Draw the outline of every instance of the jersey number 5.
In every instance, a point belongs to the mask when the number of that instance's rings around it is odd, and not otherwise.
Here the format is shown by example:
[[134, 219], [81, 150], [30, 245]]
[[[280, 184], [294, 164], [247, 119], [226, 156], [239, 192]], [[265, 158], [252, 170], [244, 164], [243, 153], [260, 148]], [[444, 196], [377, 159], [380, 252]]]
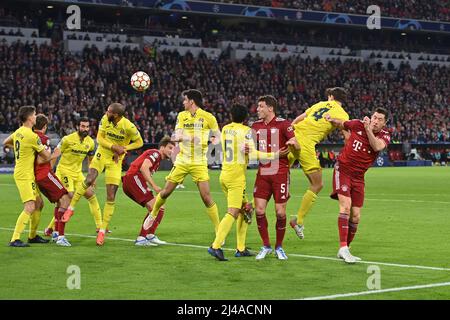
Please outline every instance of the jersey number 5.
[[323, 118], [324, 113], [325, 113], [331, 109], [328, 108], [321, 108], [315, 112], [312, 116], [316, 121], [317, 121]]
[[233, 159], [233, 155], [232, 142], [234, 141], [230, 140], [225, 140], [225, 158], [227, 162], [231, 162]]

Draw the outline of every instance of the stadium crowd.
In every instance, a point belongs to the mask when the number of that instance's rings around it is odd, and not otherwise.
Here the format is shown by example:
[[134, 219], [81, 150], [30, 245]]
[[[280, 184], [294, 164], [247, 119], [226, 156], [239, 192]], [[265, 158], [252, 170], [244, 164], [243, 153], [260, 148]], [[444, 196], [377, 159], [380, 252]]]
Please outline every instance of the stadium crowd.
[[425, 0], [404, 1], [400, 0], [351, 0], [347, 1], [331, 0], [316, 1], [314, 0], [208, 0], [206, 1], [263, 6], [279, 8], [290, 8], [304, 10], [308, 10], [332, 12], [359, 14], [366, 14], [367, 8], [371, 5], [378, 5], [381, 9], [382, 16], [396, 17], [401, 18], [410, 18], [423, 20], [440, 21], [450, 21], [450, 8], [448, 5], [448, 1], [444, 0], [429, 1]]
[[[350, 95], [345, 107], [352, 118], [362, 118], [377, 106], [387, 107], [391, 113], [389, 124], [394, 142], [449, 142], [450, 97], [448, 93], [450, 81], [450, 68], [424, 64], [415, 70], [405, 65], [394, 71], [384, 69], [381, 65], [351, 60], [346, 61], [292, 58], [267, 60], [248, 57], [240, 61], [231, 60], [225, 54], [217, 59], [208, 59], [205, 54], [195, 58], [191, 55], [181, 56], [175, 52], [158, 52], [155, 57], [138, 50], [109, 49], [103, 53], [88, 47], [79, 56], [64, 51], [63, 46], [57, 45], [52, 46], [18, 43], [11, 45], [2, 42], [0, 48], [0, 131], [10, 132], [19, 126], [16, 113], [21, 105], [35, 105], [39, 111], [49, 115], [51, 122], [50, 130], [64, 136], [75, 129], [75, 119], [81, 116], [87, 116], [95, 121], [100, 119], [109, 103], [119, 101], [127, 106], [128, 116], [138, 124], [146, 143], [156, 143], [163, 135], [170, 134], [173, 128], [177, 113], [182, 107], [179, 93], [186, 88], [198, 88], [204, 92], [206, 107], [215, 114], [219, 123], [223, 125], [230, 121], [229, 106], [236, 100], [248, 106], [254, 120], [257, 97], [269, 93], [279, 98], [279, 115], [291, 120], [311, 105], [324, 98], [325, 87], [342, 86], [348, 88]], [[146, 94], [135, 93], [129, 84], [130, 75], [138, 70], [146, 71], [154, 82]], [[341, 136], [336, 133], [328, 137], [328, 142], [341, 141]], [[92, 135], [96, 134], [94, 125]]]

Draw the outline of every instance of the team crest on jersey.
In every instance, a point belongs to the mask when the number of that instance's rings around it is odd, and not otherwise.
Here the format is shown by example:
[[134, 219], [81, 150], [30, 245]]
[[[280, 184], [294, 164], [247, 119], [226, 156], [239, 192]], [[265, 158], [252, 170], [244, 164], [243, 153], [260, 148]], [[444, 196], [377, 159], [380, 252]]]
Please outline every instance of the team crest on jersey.
[[287, 129], [288, 133], [289, 132], [293, 131], [293, 127], [291, 126], [290, 125]]
[[153, 153], [154, 158], [158, 158], [159, 154], [156, 152]]
[[84, 145], [85, 149], [89, 149], [89, 145], [87, 144]]
[[125, 130], [121, 129], [120, 132], [120, 134], [124, 135], [125, 134]]
[[357, 133], [358, 135], [362, 135], [362, 131], [358, 131]]
[[344, 184], [343, 184], [341, 188], [343, 192], [344, 190], [344, 192], [348, 191], [348, 186]]
[[199, 118], [200, 123], [201, 122], [204, 122], [204, 119], [203, 118]]

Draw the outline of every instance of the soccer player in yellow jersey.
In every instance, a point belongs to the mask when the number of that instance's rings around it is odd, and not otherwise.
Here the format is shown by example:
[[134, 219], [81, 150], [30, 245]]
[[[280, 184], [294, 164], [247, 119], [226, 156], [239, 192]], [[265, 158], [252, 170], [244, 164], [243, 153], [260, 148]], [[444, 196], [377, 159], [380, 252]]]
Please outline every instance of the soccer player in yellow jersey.
[[222, 261], [226, 261], [221, 246], [226, 237], [230, 231], [235, 219], [237, 222], [237, 249], [235, 253], [235, 257], [243, 257], [253, 255], [245, 248], [245, 243], [248, 224], [244, 215], [242, 207], [247, 205], [246, 186], [246, 173], [249, 158], [258, 159], [267, 159], [272, 160], [278, 158], [280, 154], [285, 156], [289, 152], [288, 148], [284, 148], [281, 152], [271, 152], [267, 153], [258, 151], [255, 149], [251, 128], [243, 124], [248, 115], [247, 107], [237, 104], [231, 108], [232, 123], [223, 127], [221, 135], [223, 156], [222, 169], [220, 176], [220, 183], [223, 191], [227, 199], [228, 209], [227, 213], [220, 222], [216, 237], [212, 245], [208, 250], [211, 255]]
[[203, 100], [201, 92], [194, 89], [182, 91], [183, 101], [185, 111], [178, 113], [173, 141], [179, 142], [180, 150], [173, 167], [166, 179], [166, 183], [164, 187], [157, 196], [151, 213], [144, 223], [144, 228], [149, 229], [152, 225], [154, 220], [157, 216], [160, 208], [175, 189], [178, 184], [182, 183], [185, 177], [190, 174], [193, 180], [197, 185], [202, 199], [206, 207], [206, 211], [214, 225], [216, 233], [220, 222], [219, 220], [218, 209], [210, 194], [209, 178], [206, 153], [208, 148], [208, 142], [211, 136], [216, 141], [220, 141], [220, 130], [218, 126], [216, 118], [210, 113], [202, 109], [203, 104]]
[[[68, 192], [70, 197], [72, 198], [75, 190], [75, 186], [83, 182], [85, 178], [82, 172], [82, 163], [87, 156], [90, 165], [95, 152], [95, 141], [89, 136], [90, 122], [87, 117], [81, 117], [77, 122], [78, 126], [77, 131], [63, 137], [53, 152], [51, 166], [54, 168], [57, 158], [61, 156], [56, 172], [57, 177], [61, 180]], [[96, 196], [92, 187], [89, 187], [84, 195], [88, 201], [91, 214], [94, 218], [95, 224], [98, 232], [102, 225], [101, 210]], [[54, 239], [57, 235], [57, 231], [52, 234], [55, 222], [54, 217], [45, 231], [45, 235], [51, 235]]]
[[121, 180], [122, 164], [123, 159], [127, 151], [137, 149], [143, 146], [143, 140], [138, 130], [134, 124], [125, 117], [125, 107], [119, 103], [112, 103], [107, 109], [106, 113], [101, 120], [97, 137], [98, 146], [94, 158], [90, 164], [88, 174], [84, 182], [77, 186], [70, 205], [62, 218], [62, 222], [67, 222], [73, 214], [75, 206], [80, 199], [95, 182], [98, 175], [105, 170], [105, 178], [107, 193], [107, 200], [103, 212], [103, 218], [102, 225], [97, 236], [96, 242], [98, 246], [104, 245], [105, 233], [114, 211], [115, 203], [115, 197]]
[[[347, 95], [346, 89], [339, 87], [326, 89], [327, 101], [322, 101], [315, 104], [309, 108], [292, 122], [295, 131], [296, 141], [300, 146], [300, 150], [295, 150], [289, 155], [290, 165], [297, 159], [298, 159], [303, 170], [310, 183], [310, 187], [303, 196], [300, 207], [296, 216], [292, 217], [290, 224], [300, 239], [304, 239], [304, 218], [310, 210], [323, 186], [322, 179], [322, 170], [319, 161], [316, 156], [315, 146], [325, 138], [336, 128], [324, 118], [328, 114], [332, 118], [345, 121], [349, 119], [347, 112], [342, 108], [342, 104], [345, 100]], [[292, 145], [292, 142], [287, 143]]]
[[42, 200], [40, 197], [35, 180], [34, 169], [35, 160], [38, 153], [44, 162], [50, 160], [50, 151], [45, 148], [37, 134], [33, 132], [32, 128], [36, 122], [36, 114], [34, 106], [24, 106], [19, 109], [18, 115], [21, 122], [22, 126], [11, 135], [3, 141], [4, 147], [13, 147], [15, 156], [14, 180], [19, 191], [21, 199], [24, 204], [24, 208], [17, 221], [9, 246], [16, 247], [28, 247], [29, 245], [20, 241], [20, 236], [30, 220], [30, 234], [33, 229], [34, 236], [28, 241], [31, 243], [44, 243], [40, 241], [34, 241], [41, 239], [36, 233], [37, 226], [40, 215], [40, 209], [42, 206]]

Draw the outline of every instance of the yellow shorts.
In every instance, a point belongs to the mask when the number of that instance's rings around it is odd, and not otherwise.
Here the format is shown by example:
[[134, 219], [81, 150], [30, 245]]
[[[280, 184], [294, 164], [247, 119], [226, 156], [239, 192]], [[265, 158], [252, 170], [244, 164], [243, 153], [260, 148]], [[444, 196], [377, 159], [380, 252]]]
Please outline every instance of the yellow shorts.
[[98, 152], [97, 152], [94, 157], [89, 167], [90, 168], [97, 170], [100, 175], [105, 170], [105, 183], [108, 184], [115, 185], [119, 186], [121, 181], [122, 171], [122, 160], [119, 160], [117, 164], [112, 158], [108, 159], [108, 156], [104, 156]]
[[36, 182], [33, 180], [15, 180], [16, 185], [19, 191], [20, 196], [23, 203], [30, 201], [34, 201], [39, 197], [40, 193], [37, 186]]
[[207, 165], [199, 164], [200, 165], [179, 164], [175, 164], [166, 179], [168, 181], [178, 184], [182, 183], [186, 176], [186, 175], [191, 174], [192, 180], [196, 183], [205, 181], [209, 181], [209, 176], [208, 169]]
[[221, 186], [222, 190], [227, 198], [227, 208], [234, 208], [241, 209], [243, 204], [247, 202], [246, 189], [246, 183], [245, 179], [240, 180], [236, 180], [224, 179], [221, 174], [219, 179]]
[[290, 166], [297, 159], [300, 163], [301, 167], [305, 174], [310, 174], [321, 170], [320, 162], [317, 158], [315, 149], [316, 143], [298, 138], [297, 134], [296, 137], [300, 145], [300, 150], [291, 151], [288, 156]]
[[77, 173], [69, 172], [64, 170], [60, 170], [58, 166], [56, 171], [56, 175], [60, 180], [63, 184], [67, 191], [72, 193], [74, 192], [77, 185], [85, 180], [85, 177], [82, 172]]

